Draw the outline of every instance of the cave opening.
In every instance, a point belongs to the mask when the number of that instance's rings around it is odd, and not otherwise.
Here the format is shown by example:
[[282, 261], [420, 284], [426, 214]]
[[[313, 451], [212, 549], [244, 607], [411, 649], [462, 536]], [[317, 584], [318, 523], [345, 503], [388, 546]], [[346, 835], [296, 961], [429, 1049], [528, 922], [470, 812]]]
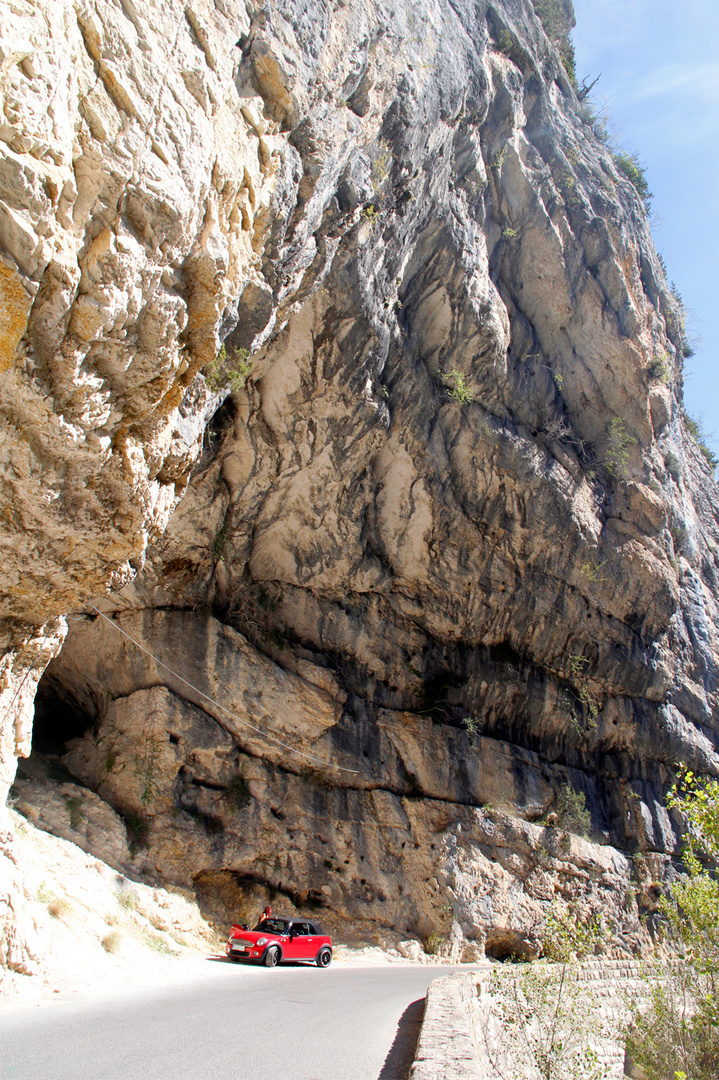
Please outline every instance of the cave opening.
[[80, 704], [53, 672], [51, 664], [41, 678], [37, 688], [33, 726], [31, 758], [50, 756], [60, 758], [65, 753], [68, 743], [74, 739], [79, 738], [96, 723], [97, 715], [96, 710], [90, 710], [87, 705]]
[[536, 958], [536, 949], [531, 946], [522, 933], [511, 929], [498, 930], [490, 931], [485, 942], [485, 955], [492, 959], [503, 962], [524, 962]]

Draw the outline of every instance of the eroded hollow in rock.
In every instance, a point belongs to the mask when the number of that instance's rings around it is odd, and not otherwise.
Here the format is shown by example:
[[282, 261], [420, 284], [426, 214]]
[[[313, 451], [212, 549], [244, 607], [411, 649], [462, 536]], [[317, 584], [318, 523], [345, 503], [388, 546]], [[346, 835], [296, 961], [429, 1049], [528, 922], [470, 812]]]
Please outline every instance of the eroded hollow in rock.
[[511, 930], [501, 930], [489, 934], [485, 942], [485, 952], [486, 956], [499, 961], [528, 961], [536, 958], [537, 952], [536, 948], [531, 945], [523, 935]]
[[61, 757], [65, 752], [67, 743], [74, 739], [82, 737], [96, 722], [96, 713], [78, 702], [67, 690], [60, 680], [48, 668], [39, 683], [35, 704], [35, 716], [33, 725], [32, 756], [41, 755], [50, 755]]
[[224, 930], [227, 925], [228, 917], [240, 925], [253, 926], [259, 921], [266, 906], [271, 906], [278, 912], [293, 910], [295, 903], [285, 894], [263, 882], [228, 869], [218, 870], [208, 868], [197, 873], [192, 880], [197, 901], [204, 918]]

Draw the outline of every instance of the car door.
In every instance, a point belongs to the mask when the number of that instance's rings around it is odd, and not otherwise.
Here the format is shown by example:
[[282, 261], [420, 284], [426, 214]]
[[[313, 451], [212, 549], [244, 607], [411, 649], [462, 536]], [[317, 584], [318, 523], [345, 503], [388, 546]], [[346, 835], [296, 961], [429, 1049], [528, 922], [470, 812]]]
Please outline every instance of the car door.
[[301, 960], [314, 959], [314, 937], [310, 933], [311, 928], [309, 924], [303, 921], [293, 922], [292, 959]]

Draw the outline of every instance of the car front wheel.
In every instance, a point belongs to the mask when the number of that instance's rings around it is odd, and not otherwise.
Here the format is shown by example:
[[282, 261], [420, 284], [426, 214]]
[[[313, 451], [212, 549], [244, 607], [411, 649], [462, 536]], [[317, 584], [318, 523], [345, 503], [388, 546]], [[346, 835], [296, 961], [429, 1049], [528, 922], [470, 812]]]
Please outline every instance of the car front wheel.
[[316, 965], [321, 968], [326, 968], [330, 965], [332, 958], [332, 954], [330, 948], [322, 948], [317, 956]]
[[265, 955], [264, 962], [265, 966], [272, 968], [276, 966], [279, 960], [279, 949], [275, 946], [271, 946], [267, 951]]

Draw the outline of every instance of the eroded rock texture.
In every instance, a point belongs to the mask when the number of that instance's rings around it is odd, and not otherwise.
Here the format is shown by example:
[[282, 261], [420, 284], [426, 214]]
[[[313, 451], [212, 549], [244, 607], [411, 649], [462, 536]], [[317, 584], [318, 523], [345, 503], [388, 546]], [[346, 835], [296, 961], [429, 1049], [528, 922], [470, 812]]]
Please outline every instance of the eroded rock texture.
[[[681, 423], [682, 316], [655, 254], [641, 201], [592, 130], [530, 0], [246, 4], [63, 4], [61, 45], [48, 52], [48, 7], [22, 5], [5, 58], [4, 252], [8, 311], [0, 391], [6, 419], [3, 589], [8, 617], [45, 621], [115, 590], [101, 605], [151, 656], [96, 616], [75, 622], [44, 683], [43, 728], [61, 727], [58, 701], [94, 726], [71, 743], [63, 761], [76, 778], [145, 830], [132, 864], [149, 876], [224, 894], [231, 909], [259, 887], [377, 928], [424, 935], [435, 929], [507, 953], [533, 947], [546, 903], [559, 894], [612, 910], [629, 943], [642, 935], [625, 852], [644, 851], [639, 887], [659, 876], [677, 841], [662, 799], [677, 760], [717, 771], [716, 587], [717, 493], [701, 453]], [[598, 845], [567, 839], [540, 821], [566, 782], [586, 796]], [[39, 108], [57, 82], [71, 89], [54, 110]], [[563, 2], [559, 40], [564, 41], [572, 6]]]

